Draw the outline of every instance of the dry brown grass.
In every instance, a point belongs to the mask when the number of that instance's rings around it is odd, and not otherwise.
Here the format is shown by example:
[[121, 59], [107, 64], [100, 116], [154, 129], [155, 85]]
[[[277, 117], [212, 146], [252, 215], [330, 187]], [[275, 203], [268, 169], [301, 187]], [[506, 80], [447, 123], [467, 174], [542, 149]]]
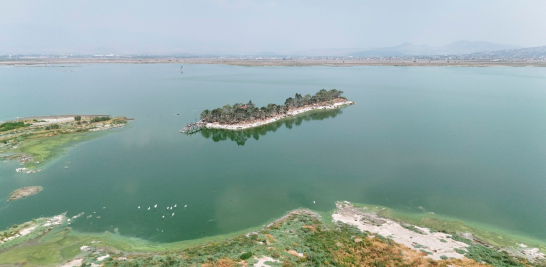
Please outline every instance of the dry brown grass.
[[215, 262], [209, 263], [205, 263], [200, 266], [205, 267], [225, 267], [242, 266], [246, 266], [246, 262], [240, 262], [238, 263], [231, 259], [227, 258], [223, 258]]
[[309, 229], [314, 232], [315, 232], [317, 231], [316, 226], [317, 225], [310, 226], [312, 225], [304, 225], [301, 227], [305, 229]]
[[473, 260], [468, 259], [460, 260], [456, 259], [436, 261], [426, 257], [426, 253], [414, 250], [400, 244], [386, 242], [376, 238], [367, 237], [366, 240], [361, 241], [359, 246], [349, 246], [338, 243], [338, 246], [341, 245], [339, 250], [336, 250], [333, 255], [335, 260], [339, 265], [350, 266], [383, 266], [387, 267], [402, 266], [422, 266], [426, 267], [433, 266], [489, 266], [478, 263]]

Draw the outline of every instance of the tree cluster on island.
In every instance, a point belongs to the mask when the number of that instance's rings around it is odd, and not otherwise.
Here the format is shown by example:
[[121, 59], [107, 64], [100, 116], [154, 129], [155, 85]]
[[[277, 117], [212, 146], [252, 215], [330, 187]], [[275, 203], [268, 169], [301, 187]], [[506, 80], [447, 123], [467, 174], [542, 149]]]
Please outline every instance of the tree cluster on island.
[[0, 132], [7, 131], [23, 127], [27, 127], [31, 125], [31, 124], [20, 121], [21, 122], [8, 122], [0, 124]]
[[247, 103], [236, 103], [232, 106], [228, 104], [222, 107], [211, 110], [205, 109], [200, 115], [201, 122], [210, 123], [218, 122], [224, 124], [232, 124], [270, 118], [285, 114], [292, 109], [299, 108], [311, 105], [325, 104], [330, 101], [337, 99], [342, 99], [346, 100], [346, 98], [342, 97], [343, 92], [335, 89], [329, 90], [322, 89], [314, 95], [308, 94], [304, 96], [296, 92], [295, 97], [288, 97], [283, 105], [269, 104], [260, 108], [254, 105], [251, 100]]

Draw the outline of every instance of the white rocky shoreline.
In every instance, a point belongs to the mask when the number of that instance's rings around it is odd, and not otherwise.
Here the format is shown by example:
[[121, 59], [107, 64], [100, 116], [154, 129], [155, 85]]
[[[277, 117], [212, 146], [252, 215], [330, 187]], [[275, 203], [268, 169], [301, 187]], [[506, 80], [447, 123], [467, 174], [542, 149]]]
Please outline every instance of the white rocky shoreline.
[[324, 105], [310, 105], [298, 108], [293, 109], [289, 111], [285, 114], [273, 117], [265, 120], [260, 120], [249, 123], [227, 124], [221, 124], [217, 122], [213, 123], [202, 123], [202, 127], [208, 129], [213, 129], [236, 130], [242, 130], [262, 126], [282, 119], [288, 117], [293, 116], [314, 110], [328, 110], [341, 108], [341, 107], [354, 104], [354, 102], [349, 100], [344, 100], [346, 101], [336, 102], [332, 104]]
[[[43, 234], [64, 223], [66, 219], [66, 212], [52, 217], [43, 218], [39, 218], [35, 220], [27, 222], [23, 224], [15, 229], [10, 230], [16, 232], [6, 237], [0, 237], [0, 248], [2, 248], [2, 245], [6, 244], [10, 242], [18, 243], [18, 241], [23, 242], [19, 239], [23, 239], [35, 233]], [[6, 231], [0, 231], [1, 233]]]
[[[443, 258], [454, 258], [461, 259], [466, 256], [459, 252], [466, 251], [470, 245], [453, 239], [449, 234], [434, 231], [428, 228], [409, 224], [397, 221], [381, 216], [377, 212], [370, 210], [365, 207], [356, 207], [351, 203], [347, 201], [336, 202], [336, 210], [332, 215], [333, 220], [357, 227], [359, 230], [367, 232], [373, 235], [379, 235], [391, 239], [395, 242], [417, 251], [421, 251], [427, 253], [426, 257], [436, 260], [440, 260]], [[495, 249], [505, 251], [514, 256], [525, 258], [532, 263], [546, 260], [546, 254], [541, 252], [538, 248], [530, 248], [523, 244], [518, 244], [518, 248], [514, 248], [496, 247]], [[463, 237], [472, 237], [472, 233], [461, 233]]]

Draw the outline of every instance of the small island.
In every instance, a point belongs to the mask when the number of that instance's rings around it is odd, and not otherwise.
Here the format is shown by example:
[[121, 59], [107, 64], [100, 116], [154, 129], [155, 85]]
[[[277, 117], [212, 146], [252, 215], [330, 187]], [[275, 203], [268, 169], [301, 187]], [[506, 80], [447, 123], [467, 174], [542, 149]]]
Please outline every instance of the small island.
[[16, 190], [11, 193], [9, 199], [7, 200], [8, 202], [16, 200], [27, 197], [33, 195], [37, 194], [43, 190], [43, 187], [41, 186], [29, 186], [31, 187], [27, 187], [21, 188]]
[[297, 92], [294, 97], [288, 97], [283, 105], [269, 104], [260, 108], [255, 106], [250, 100], [247, 104], [240, 103], [236, 103], [232, 106], [228, 104], [222, 107], [211, 110], [206, 109], [200, 115], [200, 121], [186, 125], [180, 132], [185, 133], [193, 133], [198, 131], [202, 128], [212, 129], [241, 130], [265, 125], [279, 120], [286, 117], [295, 115], [314, 110], [320, 110], [335, 109], [355, 103], [342, 96], [343, 92], [335, 89], [329, 90], [322, 89], [313, 96], [309, 94], [303, 96]]

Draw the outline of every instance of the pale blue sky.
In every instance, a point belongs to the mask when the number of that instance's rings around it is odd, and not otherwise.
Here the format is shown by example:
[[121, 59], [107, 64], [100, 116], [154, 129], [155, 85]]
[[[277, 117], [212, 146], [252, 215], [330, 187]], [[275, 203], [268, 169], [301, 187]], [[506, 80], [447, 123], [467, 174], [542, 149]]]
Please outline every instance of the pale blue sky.
[[109, 51], [131, 53], [222, 53], [246, 54], [267, 51], [282, 53], [319, 49], [366, 48], [392, 46], [407, 42], [437, 46], [460, 40], [484, 41], [523, 46], [546, 46], [546, 0], [478, 0], [366, 1], [291, 1], [215, 0], [187, 1], [162, 0], [146, 1], [125, 0], [121, 1], [89, 0], [85, 1], [67, 0], [0, 0], [0, 53], [35, 52], [70, 53], [97, 53]]

